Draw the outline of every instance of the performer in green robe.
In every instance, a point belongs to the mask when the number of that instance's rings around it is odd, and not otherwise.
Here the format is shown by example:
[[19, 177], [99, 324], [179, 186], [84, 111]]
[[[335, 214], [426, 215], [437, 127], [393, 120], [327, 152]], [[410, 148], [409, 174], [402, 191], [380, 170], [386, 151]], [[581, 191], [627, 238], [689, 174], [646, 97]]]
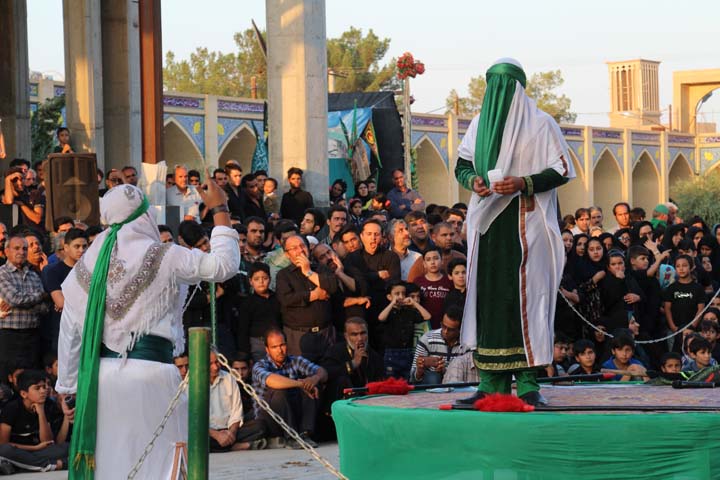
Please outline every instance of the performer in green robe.
[[[458, 182], [473, 193], [468, 209], [468, 286], [461, 337], [463, 343], [475, 348], [474, 359], [482, 381], [477, 394], [458, 402], [471, 403], [488, 393], [511, 393], [512, 376], [516, 376], [518, 397], [533, 405], [547, 403], [540, 394], [535, 373], [538, 367], [552, 363], [553, 354], [553, 325], [556, 297], [565, 260], [564, 250], [558, 224], [557, 188], [575, 176], [562, 133], [554, 119], [544, 112], [525, 94], [526, 76], [519, 63], [511, 59], [500, 59], [487, 72], [487, 88], [480, 115], [473, 119], [458, 150], [459, 157], [455, 171]], [[487, 174], [493, 170], [500, 170], [502, 179], [491, 184]]]

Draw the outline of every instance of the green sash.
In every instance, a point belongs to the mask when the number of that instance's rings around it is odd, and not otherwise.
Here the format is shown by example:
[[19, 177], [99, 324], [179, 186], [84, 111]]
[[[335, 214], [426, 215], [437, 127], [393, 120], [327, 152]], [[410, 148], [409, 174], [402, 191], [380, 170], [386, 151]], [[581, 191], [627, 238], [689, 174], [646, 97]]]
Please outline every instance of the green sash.
[[505, 124], [516, 88], [516, 82], [520, 82], [524, 88], [526, 84], [526, 78], [522, 69], [509, 63], [501, 63], [493, 66], [486, 72], [487, 85], [480, 116], [477, 133], [474, 163], [477, 174], [481, 176], [486, 186], [490, 187], [487, 172], [494, 169], [496, 164], [502, 142]]
[[92, 276], [87, 302], [80, 354], [75, 421], [70, 450], [69, 480], [92, 480], [94, 477], [97, 428], [98, 380], [100, 357], [104, 325], [107, 279], [111, 254], [116, 243], [118, 231], [123, 226], [137, 219], [149, 209], [149, 203], [146, 197], [134, 213], [123, 222], [111, 225], [110, 230], [101, 247]]
[[[154, 335], [144, 335], [136, 341], [131, 351], [127, 352], [126, 357], [129, 359], [146, 360], [169, 364], [173, 364], [173, 345], [171, 341], [165, 338]], [[122, 354], [109, 349], [105, 344], [101, 344], [101, 358], [122, 358]]]

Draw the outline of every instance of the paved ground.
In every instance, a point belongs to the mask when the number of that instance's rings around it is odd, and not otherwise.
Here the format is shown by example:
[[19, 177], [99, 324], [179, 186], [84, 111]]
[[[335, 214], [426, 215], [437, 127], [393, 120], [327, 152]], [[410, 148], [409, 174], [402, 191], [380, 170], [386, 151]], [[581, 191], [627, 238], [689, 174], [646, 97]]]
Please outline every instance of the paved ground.
[[[336, 478], [325, 470], [323, 466], [312, 458], [303, 450], [274, 449], [261, 451], [237, 452], [210, 455], [210, 479], [217, 480], [293, 480], [297, 479], [330, 480]], [[67, 480], [67, 472], [17, 474], [7, 478], [14, 480]], [[336, 443], [328, 443], [322, 445], [317, 449], [319, 453], [337, 467], [339, 463], [338, 456], [338, 447]]]

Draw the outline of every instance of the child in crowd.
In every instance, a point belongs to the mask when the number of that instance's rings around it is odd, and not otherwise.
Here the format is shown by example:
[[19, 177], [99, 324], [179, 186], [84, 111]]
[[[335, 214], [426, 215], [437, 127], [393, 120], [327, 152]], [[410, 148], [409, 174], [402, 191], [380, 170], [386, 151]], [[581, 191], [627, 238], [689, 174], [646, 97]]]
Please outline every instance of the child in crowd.
[[268, 215], [279, 215], [281, 200], [277, 193], [277, 180], [268, 176], [263, 185], [263, 204], [265, 211]]
[[608, 369], [620, 371], [624, 373], [618, 373], [613, 380], [628, 381], [638, 378], [645, 380], [649, 379], [646, 374], [646, 370], [642, 363], [633, 357], [635, 346], [634, 340], [628, 334], [619, 334], [614, 337], [611, 342], [611, 347], [612, 357], [602, 364], [602, 369]]
[[422, 305], [430, 312], [431, 316], [430, 320], [432, 329], [440, 328], [440, 324], [443, 316], [443, 308], [445, 300], [447, 296], [453, 287], [453, 284], [450, 279], [442, 270], [442, 257], [439, 249], [435, 247], [430, 247], [422, 255], [425, 274], [415, 279], [414, 283], [420, 287], [422, 294]]
[[698, 371], [708, 367], [718, 365], [714, 358], [712, 358], [712, 345], [704, 337], [697, 335], [689, 341], [688, 348], [688, 355], [691, 360], [688, 364], [684, 366], [683, 371]]
[[[406, 283], [406, 296], [410, 298], [418, 304], [422, 304], [422, 295], [420, 287], [414, 283]], [[417, 341], [427, 332], [431, 329], [430, 322], [429, 320], [425, 320], [415, 324], [414, 331], [414, 339], [413, 344], [414, 348], [417, 344]]]
[[554, 343], [553, 360], [552, 364], [546, 367], [546, 373], [548, 377], [562, 376], [567, 374], [567, 355], [569, 347], [570, 339], [562, 333], [556, 332], [554, 339]]
[[59, 127], [56, 132], [58, 144], [54, 149], [54, 153], [61, 153], [65, 154], [68, 153], [75, 153], [70, 145], [70, 130], [66, 127]]
[[680, 354], [676, 352], [667, 352], [662, 356], [661, 361], [661, 371], [664, 373], [677, 374], [681, 372], [682, 368], [682, 359]]
[[459, 258], [452, 258], [448, 264], [448, 276], [452, 283], [453, 287], [445, 298], [444, 309], [445, 311], [451, 305], [456, 305], [464, 309], [466, 294], [466, 260]]
[[598, 373], [601, 371], [597, 368], [595, 348], [592, 341], [585, 339], [579, 339], [573, 346], [575, 362], [567, 371], [568, 375], [581, 375]]
[[232, 316], [230, 324], [234, 326], [238, 350], [251, 355], [253, 362], [265, 358], [266, 352], [263, 338], [266, 332], [272, 328], [281, 328], [281, 314], [280, 305], [274, 292], [269, 289], [270, 279], [270, 269], [268, 265], [262, 262], [255, 262], [249, 267], [248, 276], [253, 293], [243, 300], [237, 295], [228, 311]]
[[[679, 255], [674, 263], [677, 276], [677, 280], [666, 288], [663, 292], [664, 309], [668, 327], [673, 333], [694, 321], [695, 317], [702, 311], [705, 305], [705, 296], [704, 289], [694, 280], [692, 275], [694, 264], [692, 257], [685, 255]], [[682, 335], [676, 335], [672, 351], [680, 352], [682, 344]], [[692, 326], [697, 326], [698, 320]]]
[[384, 368], [388, 377], [409, 378], [414, 352], [413, 345], [415, 325], [430, 319], [431, 314], [411, 297], [406, 296], [406, 282], [392, 282], [387, 290], [387, 297], [389, 304], [378, 314], [378, 321], [384, 324], [382, 331], [382, 344], [384, 351]]
[[350, 216], [349, 223], [359, 228], [363, 222], [363, 208], [361, 200], [354, 198], [350, 200], [349, 206], [349, 210]]
[[720, 314], [718, 310], [711, 306], [705, 313], [701, 322], [700, 323], [700, 331], [702, 336], [710, 343], [712, 348], [711, 352], [713, 357], [716, 361], [720, 361], [720, 345], [717, 340], [720, 333], [720, 324], [717, 318]]
[[67, 442], [70, 425], [73, 420], [74, 410], [69, 408], [63, 403], [62, 410], [51, 400], [47, 399], [47, 386], [44, 372], [36, 370], [26, 370], [17, 377], [17, 388], [19, 396], [5, 406], [0, 414], [0, 468], [1, 473], [12, 473], [15, 468], [37, 471], [61, 470], [67, 468], [69, 444]]

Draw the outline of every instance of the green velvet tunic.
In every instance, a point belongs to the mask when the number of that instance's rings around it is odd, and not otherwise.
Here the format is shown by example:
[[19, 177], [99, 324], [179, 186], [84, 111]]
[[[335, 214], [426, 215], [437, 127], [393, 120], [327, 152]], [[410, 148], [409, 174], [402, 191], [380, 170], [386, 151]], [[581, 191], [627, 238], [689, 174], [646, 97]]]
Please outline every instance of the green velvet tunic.
[[[522, 258], [522, 250], [518, 230], [518, 224], [522, 199], [517, 195], [493, 222], [486, 233], [480, 236], [477, 247], [477, 349], [475, 355], [475, 363], [480, 370], [516, 370], [528, 367], [523, 338], [520, 304], [519, 270]], [[526, 200], [532, 199], [532, 194], [550, 190], [566, 183], [567, 179], [552, 169], [547, 169], [539, 173], [525, 177], [527, 187], [522, 193]], [[455, 170], [456, 177], [461, 185], [472, 191], [473, 180], [477, 175], [473, 163], [460, 157]]]

